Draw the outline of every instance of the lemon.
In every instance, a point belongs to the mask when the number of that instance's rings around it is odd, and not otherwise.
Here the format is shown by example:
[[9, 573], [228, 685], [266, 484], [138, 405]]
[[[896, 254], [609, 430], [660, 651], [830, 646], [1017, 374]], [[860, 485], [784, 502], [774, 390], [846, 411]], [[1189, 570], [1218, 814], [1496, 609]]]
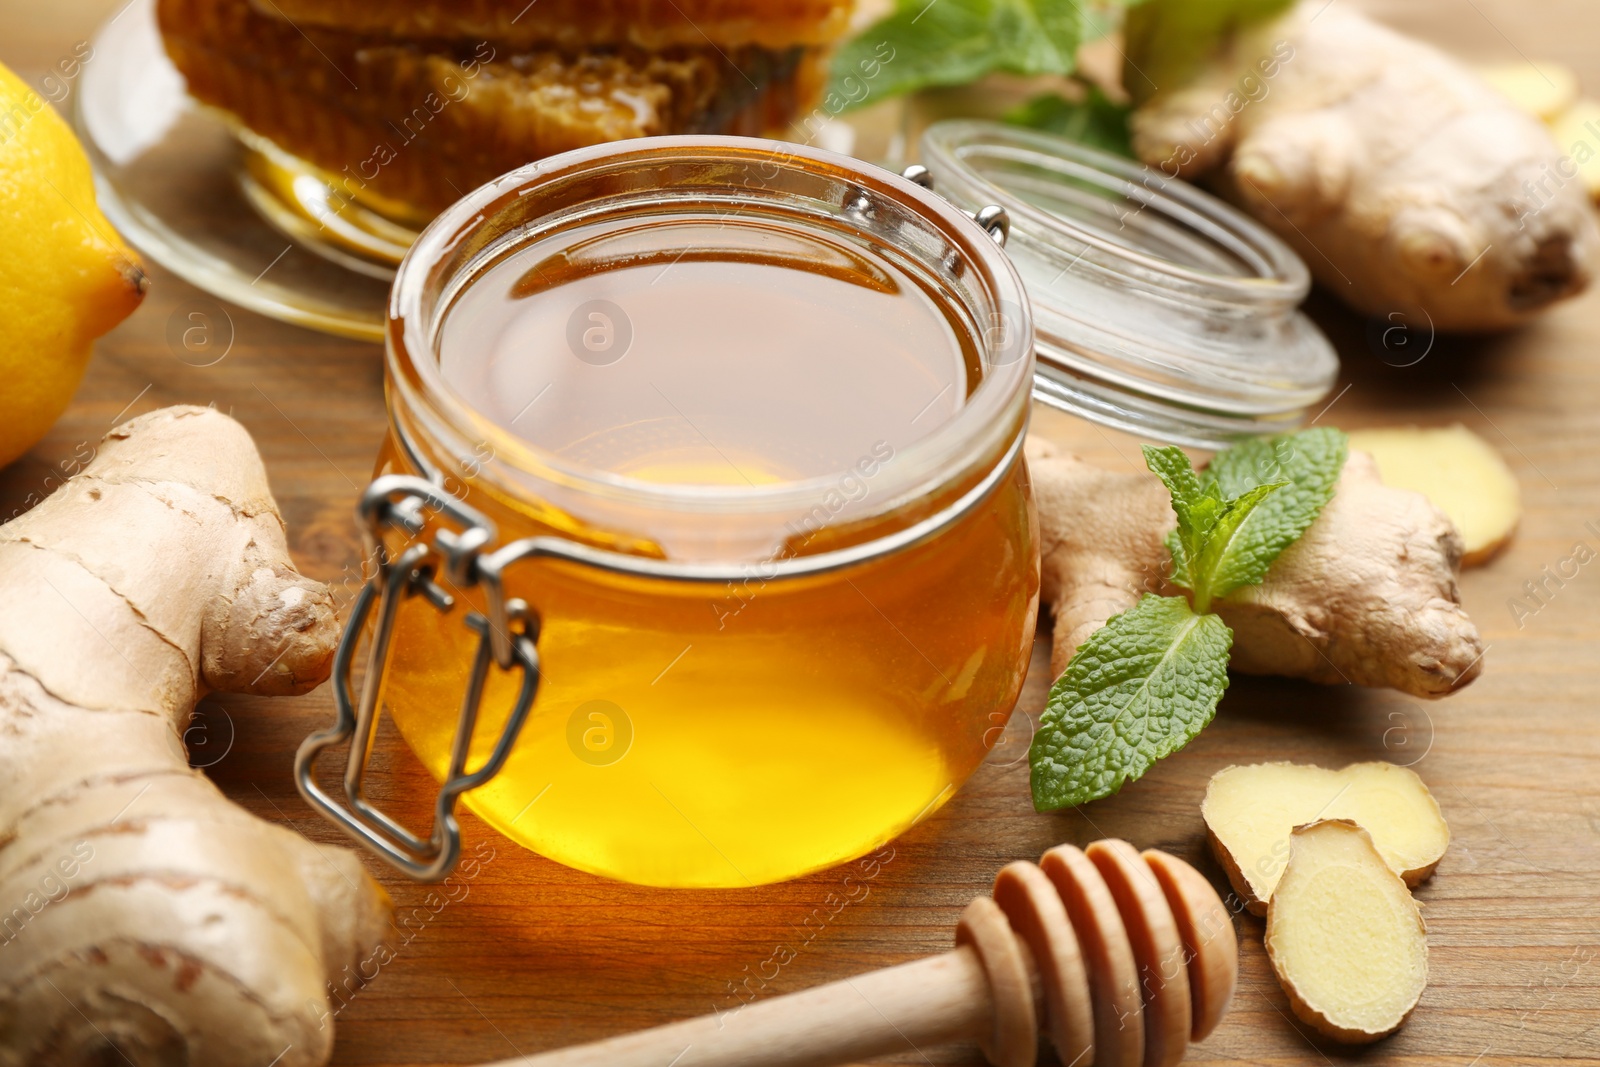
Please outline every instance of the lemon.
[[138, 306], [147, 284], [143, 270], [97, 207], [89, 164], [70, 128], [44, 100], [4, 65], [0, 65], [0, 466], [10, 463], [39, 441], [65, 409], [82, 378], [95, 339], [114, 327]]

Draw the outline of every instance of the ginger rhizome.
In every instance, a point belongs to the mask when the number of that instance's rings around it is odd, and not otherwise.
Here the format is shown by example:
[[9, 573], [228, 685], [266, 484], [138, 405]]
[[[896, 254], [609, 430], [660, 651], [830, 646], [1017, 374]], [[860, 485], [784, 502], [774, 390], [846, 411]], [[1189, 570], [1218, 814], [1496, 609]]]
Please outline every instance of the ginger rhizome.
[[[1390, 30], [1344, 4], [1300, 0], [1286, 12], [1219, 35], [1214, 49], [1198, 53], [1179, 23], [1207, 5], [1191, 0], [1160, 0], [1130, 8], [1125, 85], [1139, 104], [1130, 122], [1137, 157], [1169, 177], [1206, 181], [1292, 245], [1322, 284], [1358, 311], [1401, 320], [1417, 330], [1490, 330], [1514, 324], [1586, 287], [1599, 235], [1583, 180], [1545, 126], [1461, 63], [1428, 45]], [[1191, 64], [1175, 65], [1166, 53], [1187, 49]]]
[[209, 408], [167, 408], [132, 420], [110, 433], [88, 468], [31, 511], [0, 529], [0, 859], [0, 1066], [81, 1067], [106, 1064], [305, 1067], [325, 1063], [333, 1045], [326, 985], [370, 955], [389, 930], [389, 900], [350, 850], [312, 843], [244, 812], [187, 763], [182, 737], [197, 699], [211, 691], [301, 694], [327, 678], [338, 633], [327, 587], [296, 574], [259, 456], [241, 425]]
[[1409, 885], [1417, 885], [1433, 873], [1449, 845], [1449, 831], [1438, 804], [1418, 775], [1408, 767], [1378, 761], [1353, 764], [1337, 771], [1314, 766], [1283, 762], [1227, 767], [1211, 778], [1201, 808], [1214, 854], [1249, 911], [1264, 916], [1290, 854], [1294, 828], [1322, 819], [1348, 819], [1365, 829], [1385, 861]]
[[1296, 1015], [1326, 1036], [1348, 1043], [1368, 1043], [1397, 1030], [1418, 1003], [1428, 977], [1426, 929], [1419, 909], [1404, 881], [1385, 862], [1365, 829], [1347, 820], [1322, 820], [1294, 830], [1289, 859], [1268, 908], [1265, 942], [1272, 965]]
[[[1392, 687], [1416, 696], [1439, 697], [1471, 681], [1482, 670], [1483, 641], [1461, 606], [1457, 578], [1463, 551], [1461, 537], [1447, 517], [1419, 493], [1384, 485], [1370, 456], [1351, 450], [1332, 497], [1312, 524], [1276, 558], [1260, 584], [1241, 587], [1211, 606], [1233, 632], [1230, 668], [1247, 673], [1298, 677], [1321, 683]], [[1134, 608], [1146, 593], [1173, 595], [1171, 555], [1165, 542], [1176, 522], [1167, 488], [1148, 470], [1109, 471], [1096, 468], [1040, 439], [1029, 438], [1029, 462], [1040, 525], [1043, 599], [1054, 613], [1052, 671], [1061, 674], [1079, 646], [1109, 618]]]
[[1463, 567], [1472, 567], [1488, 561], [1510, 542], [1522, 515], [1517, 481], [1501, 456], [1482, 438], [1459, 424], [1446, 427], [1422, 428], [1414, 426], [1357, 430], [1350, 434], [1351, 446], [1371, 454], [1386, 485], [1419, 491], [1449, 517], [1463, 538]]

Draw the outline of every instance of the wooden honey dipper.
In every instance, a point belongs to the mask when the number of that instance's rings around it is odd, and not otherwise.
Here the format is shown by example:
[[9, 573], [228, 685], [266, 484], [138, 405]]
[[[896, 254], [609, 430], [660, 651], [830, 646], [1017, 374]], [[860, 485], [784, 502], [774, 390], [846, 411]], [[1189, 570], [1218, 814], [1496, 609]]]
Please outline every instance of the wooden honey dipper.
[[1065, 844], [1046, 853], [1039, 864], [1012, 862], [997, 875], [992, 897], [977, 897], [963, 911], [950, 952], [696, 1019], [491, 1065], [503, 1067], [829, 1067], [867, 1057], [960, 1041], [977, 1041], [994, 1067], [1034, 1067], [1042, 1027], [1066, 1067], [1167, 1067], [1181, 1060], [1189, 1042], [1207, 1036], [1227, 1010], [1237, 976], [1237, 945], [1231, 917], [1209, 882], [1188, 864], [1156, 849], [1140, 853], [1125, 841], [1106, 838], [1081, 850]]

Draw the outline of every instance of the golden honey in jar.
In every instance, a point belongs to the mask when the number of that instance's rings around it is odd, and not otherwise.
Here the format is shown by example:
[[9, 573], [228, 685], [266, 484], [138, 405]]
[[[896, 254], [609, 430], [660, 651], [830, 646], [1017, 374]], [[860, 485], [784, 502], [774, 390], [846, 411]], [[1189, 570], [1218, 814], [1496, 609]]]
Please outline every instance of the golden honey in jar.
[[[1032, 369], [1025, 304], [1015, 273], [988, 232], [926, 190], [857, 162], [792, 145], [732, 138], [662, 138], [584, 150], [506, 176], [444, 213], [403, 264], [391, 306], [389, 401], [393, 426], [379, 472], [425, 476], [492, 521], [498, 545], [536, 536], [579, 547], [570, 558], [531, 557], [506, 568], [503, 587], [537, 615], [538, 694], [503, 768], [463, 800], [499, 832], [556, 861], [613, 878], [661, 886], [745, 886], [785, 879], [865, 854], [940, 807], [983, 760], [1006, 723], [1026, 672], [1038, 600], [1036, 531], [1021, 453]], [[465, 616], [486, 610], [481, 590], [465, 587], [445, 609], [421, 596], [400, 603], [383, 671], [381, 703], [424, 765], [444, 777], [477, 638]], [[521, 683], [498, 669], [490, 673], [471, 747], [481, 760], [496, 741]]]

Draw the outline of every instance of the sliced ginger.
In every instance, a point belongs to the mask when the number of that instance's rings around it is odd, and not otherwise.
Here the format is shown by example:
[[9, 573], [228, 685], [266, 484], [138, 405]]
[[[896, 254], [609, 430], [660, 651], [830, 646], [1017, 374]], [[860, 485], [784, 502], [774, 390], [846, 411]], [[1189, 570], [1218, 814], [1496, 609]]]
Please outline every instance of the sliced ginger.
[[1520, 61], [1480, 67], [1477, 74], [1506, 96], [1523, 111], [1546, 121], [1552, 120], [1577, 100], [1579, 90], [1577, 77], [1570, 68], [1552, 61]]
[[1265, 944], [1277, 976], [1297, 1016], [1326, 1036], [1348, 1043], [1369, 1043], [1397, 1030], [1416, 1005], [1427, 981], [1426, 929], [1419, 908], [1404, 881], [1387, 864], [1366, 830], [1347, 820], [1323, 820], [1296, 829], [1292, 834], [1290, 856], [1268, 910]]
[[1350, 819], [1368, 831], [1380, 855], [1408, 886], [1417, 884], [1432, 874], [1448, 845], [1449, 832], [1436, 801], [1418, 776], [1408, 768], [1384, 762], [1357, 763], [1336, 771], [1310, 765], [1277, 762], [1225, 768], [1212, 777], [1201, 807], [1214, 852], [1250, 912], [1266, 915], [1291, 853], [1294, 828], [1319, 820]]
[[1487, 561], [1509, 542], [1521, 517], [1520, 496], [1516, 480], [1500, 455], [1479, 436], [1460, 425], [1433, 428], [1401, 427], [1352, 431], [1349, 435], [1350, 449], [1367, 452], [1375, 461], [1384, 484], [1421, 493], [1448, 516], [1460, 532], [1464, 545], [1463, 566], [1471, 566]]
[[1550, 130], [1562, 152], [1567, 156], [1591, 197], [1600, 198], [1600, 132], [1600, 101], [1590, 98], [1576, 100], [1550, 121]]

